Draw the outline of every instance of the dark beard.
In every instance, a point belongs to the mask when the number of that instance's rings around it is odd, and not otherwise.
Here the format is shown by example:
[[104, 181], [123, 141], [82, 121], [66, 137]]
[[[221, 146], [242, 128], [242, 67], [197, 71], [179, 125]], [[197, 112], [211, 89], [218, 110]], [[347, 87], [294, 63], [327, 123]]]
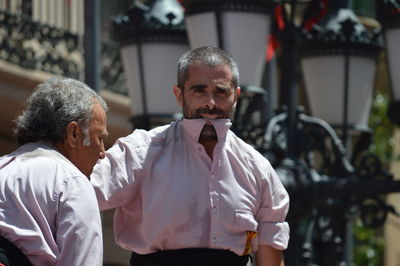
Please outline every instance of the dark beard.
[[217, 135], [217, 133], [213, 125], [209, 124], [205, 124], [201, 132], [199, 137], [199, 141], [202, 140], [210, 141], [211, 140], [218, 140]]

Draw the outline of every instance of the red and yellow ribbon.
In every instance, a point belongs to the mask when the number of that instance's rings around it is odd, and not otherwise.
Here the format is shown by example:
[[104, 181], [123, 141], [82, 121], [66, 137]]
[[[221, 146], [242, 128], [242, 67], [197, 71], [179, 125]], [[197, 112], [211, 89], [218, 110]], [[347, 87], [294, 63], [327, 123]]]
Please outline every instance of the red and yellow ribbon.
[[254, 239], [258, 234], [258, 232], [250, 231], [245, 232], [247, 233], [246, 242], [243, 254], [242, 255], [242, 256], [251, 254], [252, 252], [252, 247], [251, 242], [252, 244], [252, 239]]

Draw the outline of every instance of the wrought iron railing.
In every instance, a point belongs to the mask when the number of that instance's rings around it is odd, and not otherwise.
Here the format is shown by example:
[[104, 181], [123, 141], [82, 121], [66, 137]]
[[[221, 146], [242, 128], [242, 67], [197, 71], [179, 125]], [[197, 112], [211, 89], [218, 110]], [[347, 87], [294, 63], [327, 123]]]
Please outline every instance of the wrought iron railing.
[[102, 65], [101, 78], [101, 83], [102, 81], [101, 87], [107, 90], [109, 90], [123, 95], [127, 95], [128, 91], [127, 85], [121, 58], [120, 57], [120, 47], [117, 43], [113, 42], [103, 42], [102, 47], [102, 55], [101, 61]]
[[[13, 14], [4, 10], [0, 10], [0, 60], [6, 61], [20, 66], [26, 69], [39, 70], [57, 75], [79, 79], [83, 69], [83, 50], [80, 46], [80, 39], [78, 35], [65, 30], [34, 21], [30, 16], [18, 14]], [[104, 42], [102, 46], [102, 71], [101, 75], [102, 81], [101, 87], [105, 89], [113, 91], [117, 93], [127, 95], [127, 89], [123, 69], [119, 53], [119, 45], [109, 42]]]

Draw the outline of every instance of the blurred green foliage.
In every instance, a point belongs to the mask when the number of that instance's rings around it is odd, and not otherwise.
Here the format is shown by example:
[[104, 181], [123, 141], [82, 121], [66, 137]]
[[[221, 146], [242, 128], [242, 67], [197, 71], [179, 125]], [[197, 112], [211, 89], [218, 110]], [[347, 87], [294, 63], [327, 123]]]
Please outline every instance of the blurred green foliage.
[[388, 167], [390, 162], [394, 159], [393, 156], [393, 135], [394, 125], [392, 124], [387, 116], [387, 111], [389, 103], [389, 96], [385, 94], [381, 93], [377, 93], [373, 100], [371, 112], [369, 119], [369, 126], [372, 131], [373, 137], [372, 145], [370, 147], [370, 151], [378, 156], [381, 160], [385, 167]]
[[[381, 160], [384, 167], [388, 167], [392, 159], [393, 161], [393, 131], [394, 127], [386, 115], [389, 102], [389, 96], [378, 92], [373, 101], [371, 112], [369, 119], [369, 126], [373, 134], [372, 143], [368, 150], [377, 155]], [[355, 238], [354, 247], [354, 263], [358, 266], [379, 266], [383, 265], [384, 241], [382, 228], [377, 229], [364, 227], [360, 219], [356, 219], [353, 226]]]
[[382, 229], [370, 228], [364, 227], [360, 219], [357, 219], [354, 224], [353, 227], [355, 237], [354, 250], [354, 264], [358, 266], [382, 266], [383, 264], [384, 241]]

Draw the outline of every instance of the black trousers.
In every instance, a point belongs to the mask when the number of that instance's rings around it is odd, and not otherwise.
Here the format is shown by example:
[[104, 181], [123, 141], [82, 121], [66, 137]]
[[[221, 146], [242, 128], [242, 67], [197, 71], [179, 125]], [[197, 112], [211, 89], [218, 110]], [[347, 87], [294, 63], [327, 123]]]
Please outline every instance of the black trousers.
[[2, 264], [5, 266], [32, 266], [32, 265], [25, 255], [12, 243], [6, 239], [4, 237], [0, 236], [0, 264]]
[[130, 264], [133, 266], [200, 266], [246, 266], [250, 256], [240, 256], [228, 250], [222, 250], [202, 248], [188, 248], [190, 249], [169, 250], [156, 252], [154, 253], [141, 255], [133, 252], [131, 257]]

